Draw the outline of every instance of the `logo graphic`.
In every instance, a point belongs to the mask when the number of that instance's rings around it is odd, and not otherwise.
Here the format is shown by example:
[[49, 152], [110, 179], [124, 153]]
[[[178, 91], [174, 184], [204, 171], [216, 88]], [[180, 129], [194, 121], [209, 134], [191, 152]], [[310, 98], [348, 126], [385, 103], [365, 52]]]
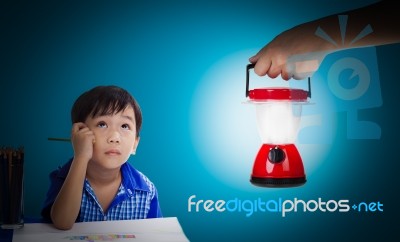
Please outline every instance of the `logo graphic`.
[[[348, 16], [346, 15], [338, 15], [339, 22], [341, 35], [342, 43], [343, 46], [345, 39], [346, 31]], [[350, 42], [350, 46], [359, 40], [372, 33], [373, 31], [371, 25], [367, 24], [369, 25], [365, 26], [363, 30]], [[314, 34], [316, 35], [338, 47], [339, 47], [337, 43], [321, 28], [319, 26]]]
[[[381, 135], [381, 127], [376, 123], [372, 121], [359, 119], [359, 112], [363, 110], [382, 106], [382, 101], [380, 84], [376, 54], [374, 46], [367, 48], [359, 48], [347, 49], [329, 54], [325, 58], [323, 53], [310, 53], [308, 58], [313, 58], [321, 62], [323, 58], [322, 64], [318, 71], [319, 78], [325, 79], [327, 85], [326, 95], [330, 95], [336, 106], [335, 111], [340, 112], [346, 112], [347, 118], [347, 130], [346, 134], [348, 139], [380, 139]], [[346, 31], [348, 19], [347, 15], [338, 15], [341, 38], [341, 43], [335, 42], [329, 34], [320, 27], [316, 28], [315, 35], [332, 44], [338, 47], [345, 45], [346, 35]], [[329, 121], [331, 114], [326, 110], [318, 110], [319, 115], [328, 117], [321, 117], [321, 122], [317, 124], [311, 123], [307, 126], [313, 126], [317, 125], [319, 129], [329, 130]], [[351, 47], [358, 41], [373, 32], [371, 25], [367, 24], [354, 39], [350, 40], [348, 46]], [[317, 142], [311, 138], [300, 136], [299, 138], [305, 143]], [[327, 135], [325, 139], [331, 138], [333, 136]], [[292, 57], [297, 59], [305, 57]]]
[[383, 212], [383, 205], [380, 201], [376, 202], [368, 202], [350, 203], [349, 199], [333, 200], [325, 200], [321, 198], [318, 198], [314, 200], [304, 200], [296, 198], [292, 199], [281, 199], [283, 198], [265, 200], [261, 198], [250, 200], [248, 199], [244, 200], [237, 198], [231, 199], [226, 201], [221, 199], [216, 201], [208, 199], [209, 200], [195, 200], [197, 195], [193, 195], [188, 198], [188, 212], [208, 212], [206, 213], [216, 212], [220, 213], [225, 212], [243, 212], [247, 218], [258, 212], [267, 213], [267, 212], [274, 213], [280, 213], [282, 217], [286, 217], [290, 213], [310, 212], [335, 213], [333, 212], [345, 213], [350, 212], [352, 207], [352, 210], [359, 213], [366, 212]]

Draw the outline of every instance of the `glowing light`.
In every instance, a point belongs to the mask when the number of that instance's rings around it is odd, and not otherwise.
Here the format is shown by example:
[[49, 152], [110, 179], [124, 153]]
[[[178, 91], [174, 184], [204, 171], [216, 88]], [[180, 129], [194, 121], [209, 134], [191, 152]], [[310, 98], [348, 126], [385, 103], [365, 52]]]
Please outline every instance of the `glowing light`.
[[299, 126], [302, 105], [295, 105], [290, 102], [284, 101], [280, 102], [270, 102], [255, 104], [256, 108], [256, 112], [258, 128], [261, 139], [263, 143], [270, 144], [287, 144], [294, 143], [296, 139]]

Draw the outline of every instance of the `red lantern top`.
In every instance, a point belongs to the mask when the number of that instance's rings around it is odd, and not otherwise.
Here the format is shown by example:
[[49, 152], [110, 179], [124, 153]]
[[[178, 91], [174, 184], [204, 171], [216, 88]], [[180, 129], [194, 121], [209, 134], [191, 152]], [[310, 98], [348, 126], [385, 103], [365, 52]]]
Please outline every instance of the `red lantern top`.
[[286, 101], [284, 100], [291, 101], [303, 102], [307, 101], [308, 96], [309, 92], [301, 89], [289, 88], [279, 87], [275, 87], [277, 88], [260, 88], [251, 90], [250, 89], [248, 94], [250, 99], [250, 100], [259, 101], [266, 101], [271, 100], [271, 101], [275, 100]]

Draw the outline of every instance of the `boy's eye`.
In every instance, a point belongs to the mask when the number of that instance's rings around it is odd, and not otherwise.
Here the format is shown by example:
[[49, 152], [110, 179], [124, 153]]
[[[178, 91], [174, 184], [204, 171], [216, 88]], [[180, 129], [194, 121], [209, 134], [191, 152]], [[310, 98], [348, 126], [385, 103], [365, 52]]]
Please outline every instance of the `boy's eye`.
[[98, 127], [103, 128], [107, 127], [106, 123], [104, 122], [99, 122], [97, 125]]
[[130, 126], [127, 124], [123, 124], [121, 127], [124, 129], [130, 129]]

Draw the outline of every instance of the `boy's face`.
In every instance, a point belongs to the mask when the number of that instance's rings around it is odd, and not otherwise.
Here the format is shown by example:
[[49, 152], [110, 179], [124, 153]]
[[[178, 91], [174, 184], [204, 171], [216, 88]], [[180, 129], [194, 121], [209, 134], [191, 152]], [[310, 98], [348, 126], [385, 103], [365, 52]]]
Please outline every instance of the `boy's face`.
[[95, 136], [95, 142], [93, 146], [93, 152], [92, 161], [108, 169], [118, 168], [127, 161], [130, 155], [135, 153], [139, 140], [139, 136], [137, 138], [135, 116], [133, 107], [129, 106], [121, 112], [115, 114], [102, 116], [97, 116], [93, 118], [90, 116], [86, 119], [85, 123]]

